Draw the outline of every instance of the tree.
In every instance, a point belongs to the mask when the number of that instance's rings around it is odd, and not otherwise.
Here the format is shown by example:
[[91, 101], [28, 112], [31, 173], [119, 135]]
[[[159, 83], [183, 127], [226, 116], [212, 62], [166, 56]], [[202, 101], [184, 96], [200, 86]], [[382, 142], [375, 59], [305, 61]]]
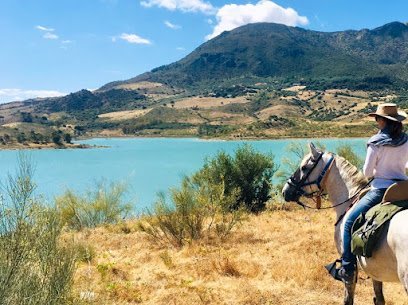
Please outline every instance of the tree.
[[31, 123], [33, 122], [33, 120], [32, 116], [30, 112], [21, 112], [21, 116], [22, 122]]
[[52, 134], [52, 140], [54, 144], [58, 145], [62, 145], [62, 141], [61, 143], [62, 138], [60, 132], [61, 131], [54, 131]]
[[27, 140], [26, 139], [25, 133], [21, 132], [17, 134], [17, 140], [19, 143], [23, 143]]
[[65, 133], [64, 136], [64, 140], [65, 142], [70, 144], [72, 139], [72, 138], [71, 134], [67, 133]]

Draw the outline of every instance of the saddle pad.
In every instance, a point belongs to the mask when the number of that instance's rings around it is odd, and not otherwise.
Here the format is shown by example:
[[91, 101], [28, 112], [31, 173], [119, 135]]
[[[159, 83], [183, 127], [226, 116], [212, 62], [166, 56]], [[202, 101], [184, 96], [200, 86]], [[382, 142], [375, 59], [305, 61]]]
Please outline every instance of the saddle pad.
[[352, 237], [351, 244], [352, 254], [359, 255], [366, 257], [371, 257], [377, 241], [381, 234], [385, 224], [397, 213], [402, 210], [408, 209], [408, 200], [398, 201], [384, 204], [382, 203], [375, 206], [366, 213], [359, 216], [354, 223], [352, 230]]

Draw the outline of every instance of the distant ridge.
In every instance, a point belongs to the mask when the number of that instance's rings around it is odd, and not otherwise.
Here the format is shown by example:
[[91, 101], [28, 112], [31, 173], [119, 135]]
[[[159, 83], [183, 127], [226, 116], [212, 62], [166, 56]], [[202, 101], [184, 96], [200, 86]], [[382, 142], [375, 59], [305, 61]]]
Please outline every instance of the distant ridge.
[[184, 58], [174, 63], [156, 68], [151, 71], [125, 81], [117, 81], [104, 85], [100, 90], [105, 90], [124, 84], [128, 84], [143, 81], [152, 81], [181, 87], [209, 85], [230, 79], [247, 77], [289, 79], [307, 84], [333, 85], [355, 87], [363, 83], [377, 87], [391, 87], [400, 86], [408, 82], [408, 24], [400, 22], [392, 22], [374, 29], [351, 30], [335, 32], [321, 32], [271, 23], [261, 23], [249, 24], [221, 34], [213, 39], [204, 43]]

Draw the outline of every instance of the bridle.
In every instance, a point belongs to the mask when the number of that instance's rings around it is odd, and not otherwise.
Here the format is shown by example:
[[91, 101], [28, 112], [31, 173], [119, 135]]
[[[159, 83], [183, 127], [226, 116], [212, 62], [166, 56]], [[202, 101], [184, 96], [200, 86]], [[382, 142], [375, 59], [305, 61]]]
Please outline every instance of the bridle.
[[[300, 180], [297, 180], [296, 175], [302, 168], [298, 168], [295, 172], [287, 181], [288, 184], [295, 189], [295, 193], [298, 198], [302, 196], [308, 197], [313, 199], [316, 203], [316, 209], [321, 209], [321, 197], [324, 192], [324, 188], [322, 186], [326, 177], [330, 170], [333, 165], [335, 158], [334, 154], [330, 153], [330, 157], [322, 171], [316, 179], [312, 181], [308, 181], [309, 177], [319, 163], [323, 156], [325, 152], [319, 152], [319, 156], [314, 160], [311, 156], [310, 161], [314, 162], [312, 166]], [[316, 185], [318, 190], [316, 191], [306, 192], [303, 187]], [[304, 208], [314, 208], [308, 206], [302, 203], [299, 199], [295, 202]]]
[[[351, 201], [351, 203], [348, 208], [349, 210], [358, 200], [358, 195], [372, 182], [373, 178], [369, 179], [367, 183], [362, 187], [354, 194], [350, 197], [343, 201], [335, 205], [328, 207], [321, 207], [321, 197], [324, 191], [322, 186], [327, 176], [333, 165], [335, 158], [335, 154], [329, 152], [330, 158], [326, 164], [322, 171], [316, 179], [308, 183], [307, 181], [310, 175], [317, 166], [324, 154], [324, 152], [320, 152], [318, 157], [314, 161], [312, 156], [310, 160], [314, 162], [312, 167], [308, 171], [299, 181], [296, 181], [296, 173], [301, 172], [299, 167], [292, 176], [288, 179], [287, 183], [291, 186], [295, 188], [295, 192], [298, 197], [296, 203], [304, 208], [315, 209], [328, 209], [335, 208], [344, 204]], [[312, 198], [316, 203], [316, 207], [312, 207], [305, 204], [300, 201], [301, 196]], [[313, 185], [317, 185], [318, 191], [307, 193], [302, 189], [306, 186], [310, 186]], [[341, 221], [347, 212], [346, 210], [336, 221], [335, 226]]]

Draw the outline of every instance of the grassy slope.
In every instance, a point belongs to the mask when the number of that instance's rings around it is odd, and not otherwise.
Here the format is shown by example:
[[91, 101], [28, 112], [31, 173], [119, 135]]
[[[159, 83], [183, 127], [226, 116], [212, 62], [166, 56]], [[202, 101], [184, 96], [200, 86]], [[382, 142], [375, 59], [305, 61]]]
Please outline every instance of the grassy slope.
[[[323, 266], [338, 257], [333, 242], [333, 232], [334, 214], [330, 211], [306, 211], [295, 208], [288, 210], [279, 210], [266, 212], [258, 216], [251, 216], [226, 242], [207, 241], [179, 249], [158, 247], [148, 240], [144, 234], [137, 231], [135, 221], [108, 228], [101, 228], [76, 234], [75, 238], [91, 245], [95, 250], [96, 256], [92, 263], [81, 265], [76, 275], [76, 293], [92, 292], [89, 304], [197, 304], [225, 304], [316, 305], [342, 304], [343, 292], [341, 283], [334, 280], [327, 275]], [[385, 283], [384, 291], [388, 305], [400, 305], [407, 304], [407, 296], [400, 283]], [[355, 305], [371, 304], [372, 300], [371, 280], [364, 274], [360, 274]]]
[[[15, 146], [25, 147], [28, 145], [17, 145], [17, 136], [24, 131], [28, 143], [32, 143], [31, 130], [47, 136], [51, 142], [51, 134], [57, 130], [76, 137], [113, 136], [163, 136], [173, 137], [196, 136], [206, 138], [241, 139], [258, 138], [342, 137], [363, 137], [376, 132], [373, 122], [367, 119], [366, 114], [376, 108], [377, 103], [393, 100], [397, 96], [388, 91], [357, 91], [336, 89], [326, 90], [314, 90], [298, 86], [282, 90], [270, 88], [261, 83], [253, 86], [252, 91], [236, 97], [229, 97], [228, 90], [219, 96], [181, 93], [174, 93], [171, 88], [161, 84], [145, 82], [131, 85], [139, 91], [127, 92], [124, 96], [125, 100], [117, 101], [113, 98], [110, 102], [103, 100], [103, 107], [69, 112], [53, 112], [42, 104], [31, 113], [33, 123], [21, 123], [22, 111], [29, 112], [16, 103], [0, 107], [0, 116], [5, 124], [0, 126], [0, 148], [9, 148]], [[112, 89], [109, 94], [104, 92], [96, 94], [81, 91], [65, 98], [80, 105], [82, 95], [92, 96], [92, 100], [100, 101], [100, 95], [115, 96], [119, 89]], [[143, 93], [147, 98], [133, 101], [138, 105], [126, 103], [128, 96], [140, 97]], [[1, 140], [6, 133], [12, 140], [5, 142]], [[407, 104], [399, 102], [402, 109], [407, 108]], [[230, 87], [231, 93], [237, 87]]]

